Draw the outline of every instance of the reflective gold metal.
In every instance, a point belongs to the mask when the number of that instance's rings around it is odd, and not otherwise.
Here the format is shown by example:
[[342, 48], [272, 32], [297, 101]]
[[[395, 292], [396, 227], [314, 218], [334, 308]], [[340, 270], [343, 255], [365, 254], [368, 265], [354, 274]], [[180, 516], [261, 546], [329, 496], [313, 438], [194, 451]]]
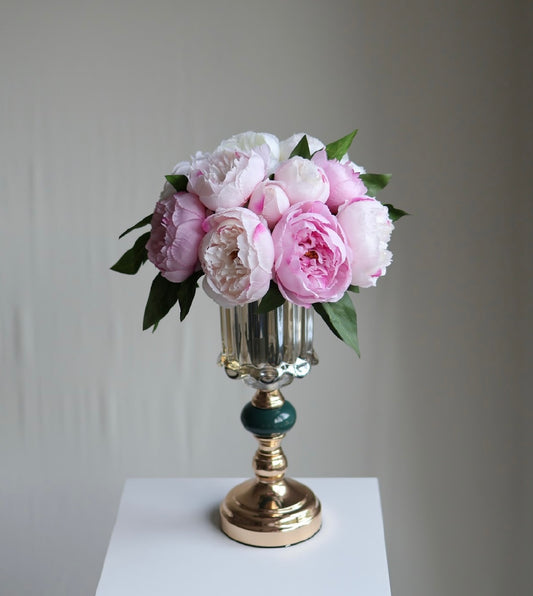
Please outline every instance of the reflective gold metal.
[[255, 407], [263, 409], [272, 409], [281, 407], [285, 401], [284, 398], [279, 390], [272, 390], [270, 391], [257, 391], [252, 399], [252, 403]]
[[[321, 528], [321, 506], [319, 501], [308, 487], [292, 479], [284, 477], [287, 466], [287, 461], [280, 444], [285, 434], [278, 434], [268, 437], [255, 435], [259, 442], [259, 447], [252, 462], [256, 477], [233, 488], [228, 494], [220, 507], [221, 525], [223, 532], [236, 541], [259, 547], [279, 547], [291, 545], [311, 538]], [[256, 407], [266, 409], [277, 408], [284, 404], [284, 399], [279, 390], [257, 392], [251, 403]]]

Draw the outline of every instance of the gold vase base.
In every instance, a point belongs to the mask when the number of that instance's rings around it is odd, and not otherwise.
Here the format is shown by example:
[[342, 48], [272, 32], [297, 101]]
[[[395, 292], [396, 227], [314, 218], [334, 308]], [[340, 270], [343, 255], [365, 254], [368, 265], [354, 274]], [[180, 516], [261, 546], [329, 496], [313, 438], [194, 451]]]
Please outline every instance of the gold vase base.
[[256, 479], [251, 479], [236, 486], [228, 494], [220, 507], [221, 529], [228, 536], [237, 542], [259, 547], [284, 547], [307, 540], [318, 532], [321, 526], [321, 506], [319, 501], [308, 487], [290, 478], [283, 478], [278, 481], [269, 483], [262, 482]]

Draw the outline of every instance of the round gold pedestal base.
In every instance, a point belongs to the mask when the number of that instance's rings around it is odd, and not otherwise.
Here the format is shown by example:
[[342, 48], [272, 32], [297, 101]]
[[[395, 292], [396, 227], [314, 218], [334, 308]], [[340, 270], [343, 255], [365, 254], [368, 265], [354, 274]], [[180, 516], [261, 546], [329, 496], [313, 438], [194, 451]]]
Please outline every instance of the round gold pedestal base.
[[233, 488], [226, 497], [220, 508], [222, 530], [229, 537], [244, 544], [262, 547], [283, 547], [304, 541], [312, 537], [321, 528], [321, 504], [308, 487], [292, 479], [285, 478], [276, 483], [263, 483], [253, 478]]

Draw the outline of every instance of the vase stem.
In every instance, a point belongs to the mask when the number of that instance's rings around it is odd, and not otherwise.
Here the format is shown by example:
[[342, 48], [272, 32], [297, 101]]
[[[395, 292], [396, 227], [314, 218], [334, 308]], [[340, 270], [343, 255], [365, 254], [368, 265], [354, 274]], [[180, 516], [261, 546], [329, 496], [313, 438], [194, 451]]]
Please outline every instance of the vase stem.
[[269, 484], [275, 483], [283, 480], [287, 467], [287, 461], [281, 446], [281, 441], [285, 435], [281, 434], [268, 438], [262, 437], [255, 435], [259, 443], [259, 447], [255, 455], [253, 462], [253, 468], [256, 476], [259, 482]]
[[[258, 481], [263, 483], [270, 484], [281, 481], [284, 477], [287, 466], [287, 461], [281, 446], [281, 442], [286, 433], [275, 433], [275, 428], [271, 428], [272, 434], [268, 436], [257, 434], [255, 436], [259, 443], [259, 447], [255, 454], [253, 462], [253, 468]], [[277, 410], [286, 404], [284, 397], [279, 390], [266, 391], [258, 390], [251, 401], [252, 406], [261, 410]]]
[[271, 547], [285, 546], [303, 541], [311, 537], [321, 528], [321, 507], [319, 501], [308, 487], [290, 478], [284, 478], [288, 463], [280, 445], [286, 431], [290, 430], [296, 419], [296, 412], [290, 403], [286, 401], [278, 390], [265, 391], [259, 389], [250, 403], [244, 407], [241, 417], [244, 427], [254, 434], [260, 445], [252, 461], [256, 477], [241, 484], [232, 489], [220, 507], [222, 529], [229, 536], [237, 541], [256, 546]]

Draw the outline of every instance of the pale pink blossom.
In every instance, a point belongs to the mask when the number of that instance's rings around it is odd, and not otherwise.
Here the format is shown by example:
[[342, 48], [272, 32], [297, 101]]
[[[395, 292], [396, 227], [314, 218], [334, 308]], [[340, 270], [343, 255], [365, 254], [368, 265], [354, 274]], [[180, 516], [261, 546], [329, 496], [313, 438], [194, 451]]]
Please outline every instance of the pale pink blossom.
[[228, 307], [244, 304], [258, 300], [267, 293], [272, 276], [272, 268], [274, 257], [274, 248], [270, 231], [257, 215], [247, 208], [237, 207], [219, 210], [205, 220], [204, 227], [206, 234], [199, 247], [199, 256], [205, 276], [203, 284], [205, 292], [221, 306]]
[[330, 189], [330, 193], [326, 203], [333, 214], [337, 213], [338, 207], [348, 200], [366, 195], [367, 189], [360, 177], [358, 172], [354, 168], [355, 164], [351, 162], [342, 163], [336, 160], [329, 160], [325, 151], [319, 151], [312, 157], [312, 161], [321, 167], [329, 181]]
[[292, 206], [284, 214], [272, 232], [275, 252], [274, 277], [283, 296], [290, 301], [300, 306], [308, 307], [317, 302], [336, 302], [343, 296], [350, 283], [352, 275], [350, 265], [350, 250], [346, 243], [343, 231], [325, 204], [317, 201], [298, 203]]
[[188, 278], [195, 270], [198, 264], [198, 247], [204, 235], [202, 225], [206, 215], [204, 206], [195, 195], [185, 192], [181, 192], [159, 200], [156, 205], [151, 222], [152, 228], [150, 237], [146, 246], [148, 253], [148, 258], [161, 272], [163, 277], [172, 282], [181, 282]]
[[392, 253], [387, 249], [391, 234], [394, 227], [389, 217], [387, 207], [375, 199], [365, 197], [349, 201], [340, 207], [337, 218], [344, 232], [351, 249], [352, 284], [363, 288], [375, 286], [378, 278], [385, 275], [386, 269], [392, 262]]
[[267, 222], [271, 230], [279, 220], [284, 212], [289, 208], [290, 204], [289, 199], [281, 182], [270, 180], [266, 180], [258, 185], [252, 193], [248, 206], [252, 211], [263, 217]]
[[241, 206], [247, 201], [257, 184], [265, 178], [269, 152], [267, 147], [263, 152], [260, 148], [252, 151], [248, 154], [228, 149], [218, 150], [211, 154], [205, 153], [195, 157], [192, 161], [189, 177], [188, 190], [197, 194], [204, 205], [209, 209], [214, 211], [220, 208], [227, 208]]
[[317, 201], [325, 203], [329, 195], [329, 182], [323, 170], [317, 165], [310, 160], [296, 156], [284, 162], [279, 166], [275, 173], [275, 180], [282, 183], [291, 205], [299, 202], [308, 201], [312, 202]]

